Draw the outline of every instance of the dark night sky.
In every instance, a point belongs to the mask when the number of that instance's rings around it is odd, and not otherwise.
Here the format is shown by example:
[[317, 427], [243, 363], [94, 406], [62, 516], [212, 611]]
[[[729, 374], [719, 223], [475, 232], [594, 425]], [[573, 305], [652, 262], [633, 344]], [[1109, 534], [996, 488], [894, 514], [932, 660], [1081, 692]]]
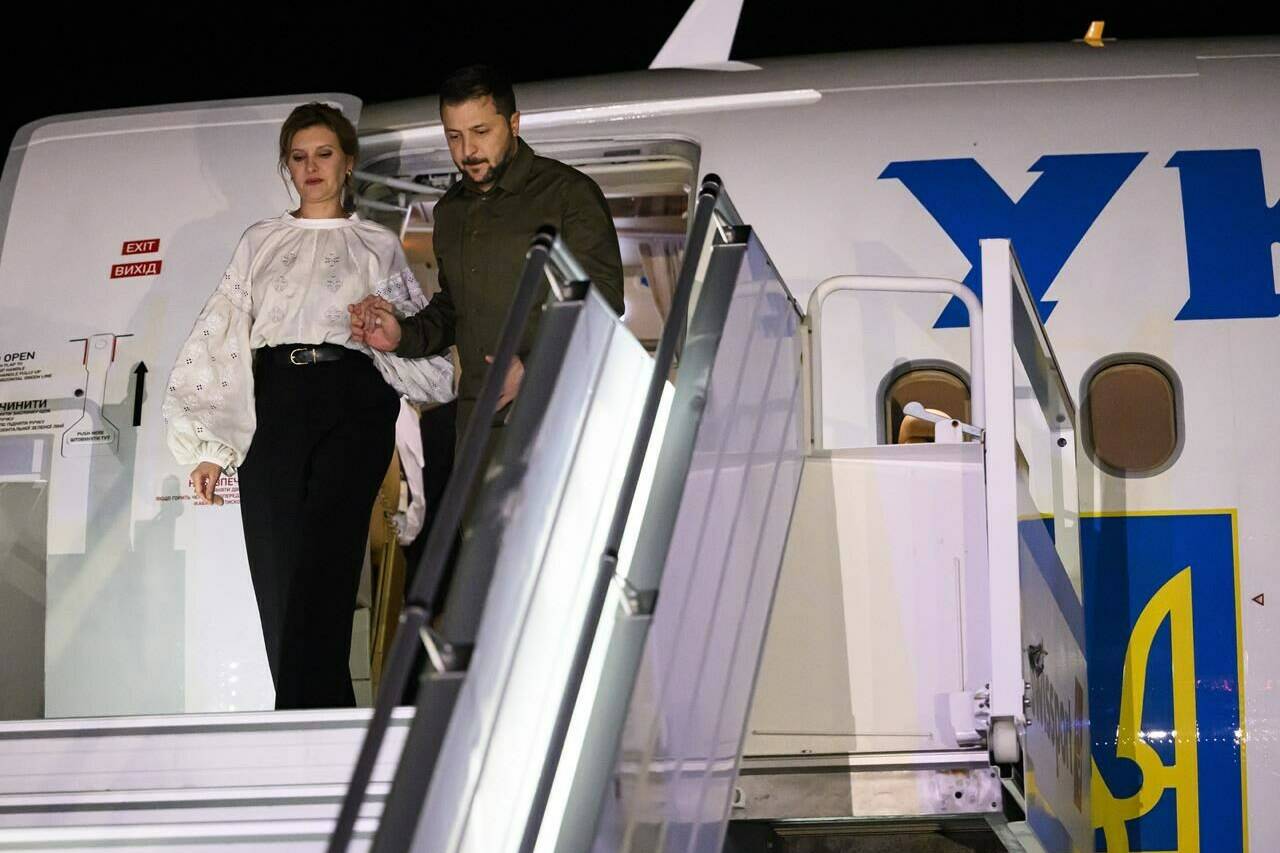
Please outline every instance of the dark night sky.
[[[688, 0], [658, 0], [644, 4], [609, 0], [591, 3], [544, 2], [517, 12], [495, 3], [421, 3], [410, 7], [349, 4], [345, 10], [312, 5], [293, 8], [201, 5], [199, 14], [109, 10], [69, 13], [64, 8], [7, 35], [22, 46], [1, 60], [9, 103], [1, 131], [6, 145], [17, 128], [31, 119], [71, 112], [162, 103], [326, 91], [353, 92], [367, 103], [428, 94], [449, 71], [469, 62], [486, 61], [504, 66], [516, 82], [641, 69], [653, 58], [688, 6]], [[1132, 3], [960, 2], [817, 3], [746, 0], [731, 56], [737, 59], [924, 45], [1060, 41], [1081, 37], [1091, 18], [1107, 20], [1106, 35], [1122, 39], [1280, 33], [1280, 11], [1274, 1], [1198, 5], [1198, 11], [1174, 11]], [[608, 21], [599, 17], [601, 8], [623, 9]]]

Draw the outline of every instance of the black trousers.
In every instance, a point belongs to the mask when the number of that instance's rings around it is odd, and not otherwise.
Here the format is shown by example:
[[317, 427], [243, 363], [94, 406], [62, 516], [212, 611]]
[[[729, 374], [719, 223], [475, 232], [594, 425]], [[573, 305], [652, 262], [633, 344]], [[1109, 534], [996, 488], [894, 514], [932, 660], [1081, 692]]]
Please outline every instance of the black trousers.
[[353, 614], [373, 502], [391, 459], [399, 400], [367, 357], [354, 351], [338, 361], [301, 365], [280, 364], [263, 349], [254, 364], [257, 429], [239, 475], [242, 516], [248, 559], [279, 709], [355, 706], [349, 666]]

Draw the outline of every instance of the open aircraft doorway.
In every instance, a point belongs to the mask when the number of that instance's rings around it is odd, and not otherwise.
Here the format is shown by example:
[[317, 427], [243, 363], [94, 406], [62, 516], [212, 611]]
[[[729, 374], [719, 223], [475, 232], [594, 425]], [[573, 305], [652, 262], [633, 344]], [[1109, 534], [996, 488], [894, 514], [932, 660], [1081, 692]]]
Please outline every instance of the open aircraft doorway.
[[[623, 263], [625, 304], [624, 323], [650, 352], [656, 347], [671, 301], [684, 250], [700, 155], [698, 144], [682, 138], [543, 138], [535, 134], [524, 137], [539, 154], [557, 159], [582, 171], [599, 184], [615, 221]], [[361, 166], [358, 184], [362, 214], [400, 232], [406, 253], [428, 294], [438, 287], [432, 240], [434, 203], [459, 177], [446, 148], [428, 147], [369, 157]]]

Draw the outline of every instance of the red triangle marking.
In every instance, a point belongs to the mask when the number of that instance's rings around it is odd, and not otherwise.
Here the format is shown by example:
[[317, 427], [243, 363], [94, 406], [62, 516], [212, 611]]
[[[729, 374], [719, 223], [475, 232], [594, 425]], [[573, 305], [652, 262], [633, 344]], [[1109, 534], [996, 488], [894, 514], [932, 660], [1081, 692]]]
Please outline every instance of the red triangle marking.
[[1260, 605], [1265, 606], [1265, 593], [1255, 596], [1251, 600]]

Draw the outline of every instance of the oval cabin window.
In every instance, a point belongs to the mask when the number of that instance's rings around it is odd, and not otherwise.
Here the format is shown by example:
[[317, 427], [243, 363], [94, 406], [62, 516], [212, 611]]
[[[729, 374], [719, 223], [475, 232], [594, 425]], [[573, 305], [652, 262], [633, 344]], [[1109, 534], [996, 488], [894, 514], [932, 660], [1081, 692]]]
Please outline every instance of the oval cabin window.
[[1085, 397], [1088, 446], [1095, 461], [1104, 468], [1123, 476], [1157, 472], [1172, 459], [1178, 448], [1177, 394], [1174, 383], [1164, 371], [1152, 364], [1126, 361], [1108, 365], [1094, 372], [1087, 383]]
[[932, 423], [905, 418], [903, 410], [909, 402], [919, 402], [926, 408], [970, 423], [970, 402], [968, 385], [960, 375], [939, 367], [923, 367], [908, 370], [890, 383], [884, 395], [884, 442], [890, 444], [932, 442]]

